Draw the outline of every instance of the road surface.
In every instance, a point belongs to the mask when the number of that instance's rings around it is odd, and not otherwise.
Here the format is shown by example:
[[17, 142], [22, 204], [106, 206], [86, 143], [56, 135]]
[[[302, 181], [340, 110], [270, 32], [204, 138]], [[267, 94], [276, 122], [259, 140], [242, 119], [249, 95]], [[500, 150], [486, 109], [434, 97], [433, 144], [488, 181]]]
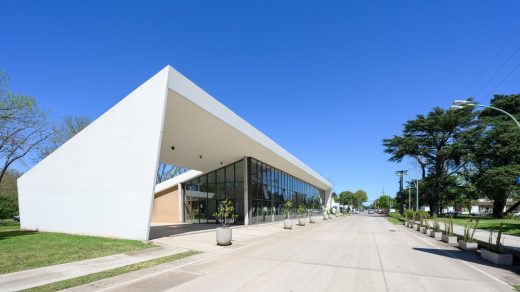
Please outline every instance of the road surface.
[[141, 274], [129, 275], [117, 281], [95, 286], [104, 291], [415, 291], [512, 291], [511, 284], [519, 284], [518, 269], [507, 270], [490, 265], [480, 260], [477, 254], [460, 251], [401, 225], [393, 225], [383, 217], [360, 215], [346, 217], [310, 224], [297, 230], [288, 230], [280, 235], [259, 241], [225, 253], [196, 260], [176, 267], [163, 270], [159, 269], [150, 274]]

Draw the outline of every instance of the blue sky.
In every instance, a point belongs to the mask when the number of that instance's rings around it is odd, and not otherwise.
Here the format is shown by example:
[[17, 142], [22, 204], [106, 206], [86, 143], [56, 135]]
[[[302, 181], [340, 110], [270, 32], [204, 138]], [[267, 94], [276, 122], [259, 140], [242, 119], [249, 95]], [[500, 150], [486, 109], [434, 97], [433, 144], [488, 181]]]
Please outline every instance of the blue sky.
[[[488, 103], [492, 93], [520, 93], [520, 69], [513, 71], [520, 63], [520, 31], [506, 42], [520, 24], [520, 1], [508, 1], [325, 1], [154, 1], [82, 1], [1, 1], [0, 6], [0, 67], [11, 75], [11, 89], [34, 96], [54, 120], [67, 115], [85, 115], [96, 118], [164, 66], [170, 64], [246, 120], [334, 183], [336, 191], [365, 189], [371, 200], [379, 196], [383, 189], [393, 195], [398, 189], [396, 170], [414, 168], [409, 162], [398, 164], [387, 162], [388, 156], [383, 153], [382, 139], [400, 133], [402, 123], [420, 113], [426, 113], [434, 106], [448, 107], [452, 100], [474, 96], [481, 103]], [[486, 67], [502, 46], [500, 54]]]

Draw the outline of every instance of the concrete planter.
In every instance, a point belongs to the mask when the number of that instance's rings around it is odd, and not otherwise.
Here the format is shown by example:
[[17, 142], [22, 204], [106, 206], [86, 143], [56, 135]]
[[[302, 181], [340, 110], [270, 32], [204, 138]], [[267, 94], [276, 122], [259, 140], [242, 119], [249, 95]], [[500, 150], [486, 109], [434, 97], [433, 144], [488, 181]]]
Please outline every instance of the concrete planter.
[[442, 241], [449, 244], [450, 245], [454, 246], [458, 246], [458, 240], [456, 236], [450, 236], [443, 234], [442, 235]]
[[304, 218], [298, 218], [298, 225], [301, 226], [305, 226], [306, 222], [306, 219]]
[[424, 234], [426, 234], [426, 227], [420, 227], [420, 232]]
[[316, 218], [313, 216], [309, 216], [309, 222], [312, 223], [316, 223]]
[[425, 232], [426, 235], [431, 236], [431, 232], [434, 231], [430, 228], [427, 228]]
[[284, 229], [292, 229], [293, 225], [293, 220], [291, 219], [285, 219], [284, 222]]
[[232, 229], [230, 228], [226, 228], [220, 227], [216, 229], [216, 240], [218, 245], [223, 246], [231, 245], [232, 241]]
[[481, 251], [481, 257], [486, 260], [494, 263], [500, 265], [504, 265], [511, 266], [513, 263], [513, 255], [511, 254], [501, 254], [490, 251], [482, 248]]
[[326, 220], [328, 220], [328, 216], [325, 212], [323, 215], [323, 219]]
[[411, 222], [409, 222], [408, 225], [409, 228], [413, 228], [413, 225], [415, 225]]
[[329, 214], [328, 217], [329, 219], [333, 219], [333, 215], [331, 214]]
[[414, 224], [413, 226], [413, 230], [418, 231], [420, 231], [420, 226], [418, 224]]
[[435, 236], [435, 231], [432, 229], [430, 229], [428, 233], [429, 236], [434, 238]]
[[442, 232], [434, 232], [434, 236], [433, 237], [438, 240], [441, 240], [442, 238]]
[[478, 243], [476, 242], [466, 242], [463, 240], [459, 240], [459, 248], [466, 251], [477, 251], [478, 247]]

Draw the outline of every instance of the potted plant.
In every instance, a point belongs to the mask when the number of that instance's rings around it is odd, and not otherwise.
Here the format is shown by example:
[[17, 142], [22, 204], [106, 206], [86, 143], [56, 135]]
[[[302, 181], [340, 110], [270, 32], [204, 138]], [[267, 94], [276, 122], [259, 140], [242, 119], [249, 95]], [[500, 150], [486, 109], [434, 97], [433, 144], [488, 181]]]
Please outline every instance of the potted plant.
[[329, 219], [333, 219], [333, 216], [332, 211], [329, 207], [328, 212], [328, 217]]
[[415, 211], [413, 225], [413, 230], [419, 231], [420, 229], [420, 224], [416, 223], [419, 221], [420, 221], [420, 214], [418, 210], [416, 213]]
[[458, 246], [458, 243], [457, 238], [453, 233], [453, 222], [451, 217], [448, 218], [448, 219], [444, 221], [444, 225], [445, 225], [444, 231], [442, 235], [442, 241], [447, 243], [450, 245], [454, 246]]
[[495, 244], [493, 244], [494, 231], [490, 231], [488, 243], [488, 249], [482, 248], [481, 251], [481, 257], [484, 259], [492, 262], [499, 265], [512, 265], [513, 261], [513, 254], [505, 254], [502, 241], [503, 241], [502, 237], [503, 223], [501, 222], [497, 233], [496, 240]]
[[478, 248], [478, 244], [474, 239], [474, 235], [476, 230], [479, 223], [479, 219], [477, 218], [475, 223], [471, 222], [474, 221], [471, 219], [467, 221], [464, 227], [464, 230], [463, 239], [459, 240], [459, 247], [464, 250], [469, 251], [476, 251]]
[[216, 219], [222, 226], [216, 229], [216, 240], [218, 245], [224, 246], [231, 245], [232, 241], [232, 229], [228, 226], [239, 216], [233, 213], [234, 209], [232, 201], [226, 199], [222, 202], [218, 208], [217, 212], [213, 213], [213, 215]]
[[432, 231], [430, 231], [430, 237], [432, 237], [438, 240], [440, 240], [442, 237], [442, 233], [440, 229], [440, 224], [438, 219], [436, 215], [434, 215], [433, 218], [433, 222]]
[[284, 229], [292, 229], [293, 224], [293, 220], [290, 218], [291, 214], [292, 202], [290, 201], [286, 201], [284, 204], [283, 211], [285, 216], [284, 223]]
[[424, 234], [426, 234], [426, 230], [429, 225], [428, 220], [429, 214], [425, 211], [421, 211], [420, 214], [420, 232]]
[[324, 206], [323, 207], [323, 218], [324, 220], [328, 220], [327, 208]]
[[299, 216], [298, 221], [298, 225], [303, 226], [305, 226], [306, 222], [305, 218], [301, 216], [307, 211], [303, 205], [299, 205], [298, 209], [297, 210]]
[[[316, 219], [312, 214], [312, 212], [309, 212], [309, 222], [312, 223], [316, 223]], [[312, 208], [312, 206], [308, 206], [311, 208]]]

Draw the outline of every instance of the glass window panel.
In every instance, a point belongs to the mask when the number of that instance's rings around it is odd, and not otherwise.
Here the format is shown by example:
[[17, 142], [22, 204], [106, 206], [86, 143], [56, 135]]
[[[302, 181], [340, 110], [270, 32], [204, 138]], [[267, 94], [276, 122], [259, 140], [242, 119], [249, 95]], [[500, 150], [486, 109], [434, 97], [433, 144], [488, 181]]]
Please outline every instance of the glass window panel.
[[262, 189], [263, 199], [266, 200], [270, 200], [270, 189], [269, 191], [267, 185], [262, 185]]
[[208, 198], [211, 199], [215, 199], [216, 197], [216, 185], [214, 184], [208, 184], [207, 186]]
[[235, 181], [243, 181], [244, 175], [244, 165], [243, 160], [236, 163], [235, 164]]
[[203, 184], [207, 183], [207, 175], [203, 175], [199, 177], [199, 183]]
[[216, 182], [215, 177], [216, 174], [214, 170], [213, 172], [208, 173], [208, 179], [207, 177], [208, 183], [214, 183]]
[[233, 200], [234, 200], [234, 183], [232, 182], [227, 182], [225, 185], [225, 190], [226, 194], [225, 195], [226, 199]]
[[225, 199], [226, 184], [224, 183], [217, 183], [216, 196], [217, 199]]
[[233, 182], [234, 180], [234, 165], [232, 164], [225, 167], [225, 176], [226, 182]]
[[244, 196], [244, 183], [242, 182], [235, 182], [234, 192], [235, 194], [235, 199], [239, 200], [243, 200]]
[[219, 182], [225, 182], [225, 177], [224, 168], [223, 168], [216, 170], [216, 181]]

